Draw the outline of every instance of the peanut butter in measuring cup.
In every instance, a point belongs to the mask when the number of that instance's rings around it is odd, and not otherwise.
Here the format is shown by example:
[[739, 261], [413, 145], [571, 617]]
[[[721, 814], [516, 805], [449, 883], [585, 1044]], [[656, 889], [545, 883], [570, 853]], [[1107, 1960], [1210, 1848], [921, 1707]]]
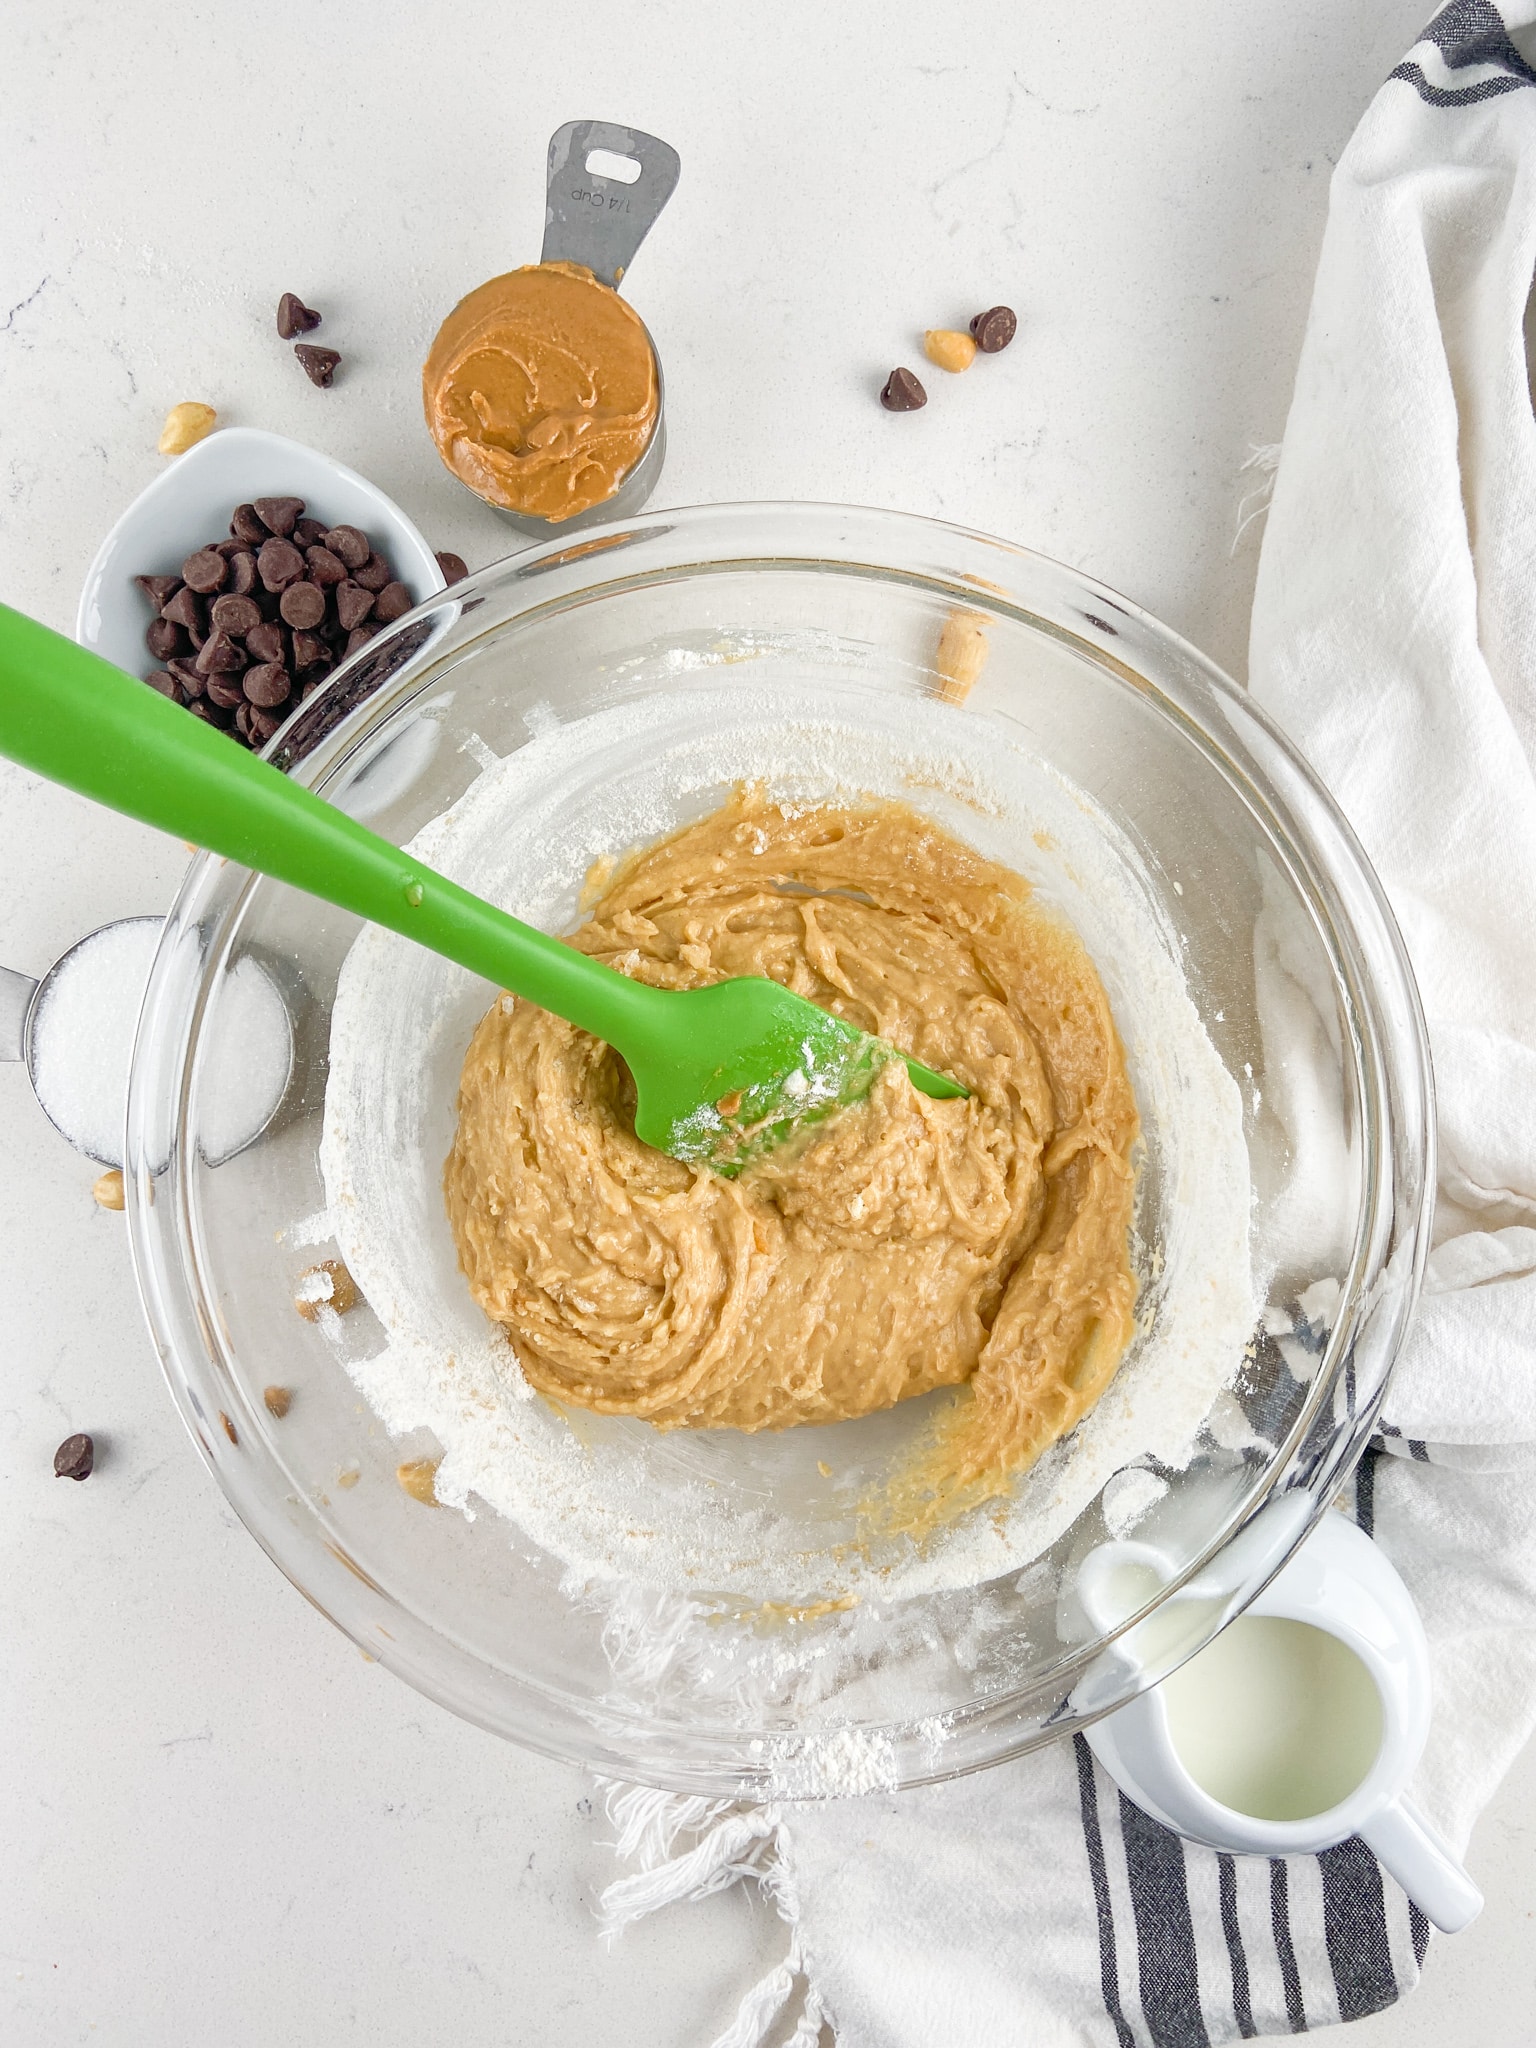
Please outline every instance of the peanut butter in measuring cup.
[[443, 462], [464, 484], [523, 531], [546, 535], [633, 512], [651, 495], [664, 456], [663, 381], [656, 349], [641, 318], [617, 291], [634, 255], [676, 185], [680, 167], [676, 152], [653, 136], [607, 123], [584, 121], [563, 125], [550, 141], [545, 237], [540, 261], [491, 279], [463, 298], [441, 325], [423, 369], [423, 401], [429, 428]]

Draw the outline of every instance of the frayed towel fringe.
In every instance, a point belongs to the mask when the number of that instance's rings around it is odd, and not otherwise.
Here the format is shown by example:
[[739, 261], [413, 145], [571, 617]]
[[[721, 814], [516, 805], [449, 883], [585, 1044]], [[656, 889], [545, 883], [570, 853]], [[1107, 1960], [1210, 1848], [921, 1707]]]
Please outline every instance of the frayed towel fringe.
[[798, 1933], [798, 1907], [784, 1854], [783, 1832], [777, 1810], [674, 1794], [648, 1788], [609, 1784], [604, 1791], [605, 1812], [618, 1833], [614, 1848], [621, 1859], [639, 1862], [639, 1869], [605, 1887], [599, 1902], [602, 1931], [611, 1936], [632, 1922], [670, 1904], [701, 1899], [748, 1878], [759, 1884], [791, 1931], [786, 1957], [745, 1994], [732, 2023], [710, 2048], [759, 2048], [798, 1993], [800, 2010], [786, 2048], [816, 2048], [827, 2015], [819, 1997], [806, 1980]]

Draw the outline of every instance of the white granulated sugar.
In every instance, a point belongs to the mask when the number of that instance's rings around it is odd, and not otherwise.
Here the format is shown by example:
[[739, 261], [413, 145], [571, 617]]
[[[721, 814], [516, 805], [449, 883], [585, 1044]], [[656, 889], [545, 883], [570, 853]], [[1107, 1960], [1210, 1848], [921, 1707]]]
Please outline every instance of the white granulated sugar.
[[75, 947], [49, 976], [31, 1024], [32, 1080], [43, 1108], [72, 1144], [100, 1162], [122, 1164], [127, 1089], [133, 1043], [147, 979], [161, 933], [160, 919], [135, 919], [102, 928]]
[[[1020, 746], [1009, 727], [948, 706], [874, 692], [857, 683], [721, 685], [654, 696], [565, 725], [529, 718], [537, 736], [485, 771], [452, 810], [421, 831], [410, 850], [519, 916], [552, 932], [573, 929], [587, 869], [712, 812], [741, 780], [759, 780], [782, 803], [902, 797], [983, 853], [1020, 871], [1076, 929], [1106, 981], [1147, 1134], [1138, 1217], [1142, 1326], [1110, 1388], [1085, 1421], [1041, 1460], [1006, 1505], [957, 1522], [921, 1547], [907, 1539], [870, 1541], [858, 1514], [909, 1453], [939, 1395], [845, 1424], [772, 1433], [659, 1431], [638, 1419], [592, 1415], [531, 1398], [509, 1341], [483, 1317], [462, 1280], [440, 1190], [463, 1051], [492, 994], [487, 984], [380, 929], [365, 929], [344, 963], [333, 1019], [322, 1162], [335, 1240], [389, 1339], [378, 1354], [345, 1366], [390, 1431], [430, 1430], [444, 1449], [437, 1493], [450, 1504], [484, 1503], [564, 1564], [591, 1603], [617, 1613], [637, 1587], [679, 1602], [806, 1605], [849, 1596], [870, 1605], [835, 1619], [851, 1641], [876, 1628], [872, 1604], [984, 1583], [1037, 1558], [1120, 1470], [1144, 1455], [1180, 1467], [1217, 1392], [1236, 1374], [1256, 1316], [1248, 1253], [1249, 1175], [1239, 1096], [1186, 994], [1177, 945], [1128, 844], [1092, 801]], [[745, 1684], [737, 1632], [685, 1622], [703, 1693], [731, 1697]], [[770, 1684], [774, 1659], [803, 1686], [805, 1651], [786, 1642], [753, 1652], [752, 1688]]]

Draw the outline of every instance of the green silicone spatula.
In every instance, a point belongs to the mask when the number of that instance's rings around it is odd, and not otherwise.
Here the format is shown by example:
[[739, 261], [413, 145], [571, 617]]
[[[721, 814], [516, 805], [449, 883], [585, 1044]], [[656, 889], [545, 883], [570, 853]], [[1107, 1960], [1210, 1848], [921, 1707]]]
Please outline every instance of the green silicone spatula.
[[[307, 791], [212, 727], [85, 649], [0, 605], [0, 752], [83, 795], [383, 925], [577, 1025], [615, 1048], [631, 1070], [637, 1091], [636, 1135], [674, 1157], [734, 1172], [750, 1154], [810, 1118], [861, 1096], [893, 1049], [765, 978], [736, 978], [692, 991], [660, 991], [629, 979], [489, 905]], [[969, 1092], [959, 1083], [907, 1058], [912, 1083], [932, 1097], [960, 1097]]]

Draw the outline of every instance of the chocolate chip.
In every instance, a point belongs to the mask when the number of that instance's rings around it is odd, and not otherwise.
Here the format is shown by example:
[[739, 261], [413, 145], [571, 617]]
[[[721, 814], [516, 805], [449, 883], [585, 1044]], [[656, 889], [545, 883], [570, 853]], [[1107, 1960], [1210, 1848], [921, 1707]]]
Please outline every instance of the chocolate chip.
[[1008, 346], [1016, 334], [1017, 318], [1013, 310], [1006, 306], [995, 306], [972, 318], [968, 326], [980, 352], [991, 354], [999, 352]]
[[381, 623], [391, 623], [412, 608], [413, 601], [410, 593], [402, 582], [390, 581], [374, 600], [373, 617]]
[[292, 627], [309, 629], [318, 625], [325, 615], [325, 595], [314, 583], [302, 580], [291, 584], [281, 593], [280, 612], [285, 622]]
[[230, 529], [233, 536], [257, 548], [268, 536], [268, 530], [256, 512], [254, 505], [247, 503], [237, 506], [231, 519]]
[[467, 577], [469, 572], [463, 559], [450, 551], [438, 551], [435, 558], [446, 580], [450, 587]]
[[305, 567], [304, 557], [292, 543], [279, 537], [273, 537], [264, 542], [259, 551], [257, 561], [261, 581], [268, 592], [279, 592], [302, 575]]
[[367, 536], [353, 525], [339, 525], [328, 530], [324, 537], [324, 546], [350, 570], [364, 566], [373, 551]]
[[56, 1476], [82, 1482], [90, 1476], [94, 1468], [95, 1447], [92, 1437], [84, 1432], [68, 1436], [54, 1453], [53, 1468]]
[[181, 586], [162, 608], [161, 617], [190, 630], [203, 630], [205, 615], [201, 600], [190, 587]]
[[158, 576], [138, 576], [133, 579], [157, 612], [161, 612], [164, 606], [175, 594], [180, 585], [180, 578], [173, 575]]
[[318, 635], [310, 631], [298, 630], [293, 633], [293, 666], [296, 671], [302, 673], [323, 665], [327, 668], [332, 665], [334, 657], [329, 647]]
[[195, 626], [187, 629], [188, 638], [194, 651], [200, 651], [206, 642], [207, 632], [203, 626]]
[[275, 734], [283, 722], [283, 714], [260, 708], [252, 708], [249, 718], [249, 735], [253, 746], [264, 746]]
[[206, 695], [211, 704], [227, 711], [233, 710], [246, 701], [241, 681], [238, 676], [216, 673], [206, 676]]
[[284, 292], [280, 298], [276, 317], [277, 331], [282, 339], [290, 341], [300, 334], [311, 331], [320, 324], [321, 314], [307, 307], [293, 292]]
[[270, 532], [278, 537], [287, 538], [293, 533], [296, 524], [304, 511], [304, 501], [296, 497], [265, 497], [254, 501], [254, 509]]
[[194, 660], [179, 656], [168, 663], [168, 668], [189, 698], [197, 698], [203, 694], [206, 686], [206, 678], [197, 670]]
[[916, 376], [904, 367], [898, 367], [892, 371], [880, 394], [880, 402], [885, 409], [895, 412], [910, 412], [922, 408], [927, 402], [925, 390]]
[[285, 703], [291, 691], [292, 681], [288, 671], [277, 663], [267, 663], [248, 669], [242, 679], [244, 696], [253, 704], [267, 709]]
[[229, 557], [230, 573], [228, 588], [234, 595], [247, 596], [255, 591], [258, 581], [256, 555], [247, 548]]
[[392, 578], [392, 572], [387, 563], [375, 552], [371, 552], [364, 564], [354, 569], [353, 578], [360, 586], [374, 593], [381, 591]]
[[331, 587], [345, 579], [347, 572], [346, 566], [331, 550], [323, 545], [317, 545], [308, 549], [306, 557], [308, 579], [323, 589]]
[[196, 666], [203, 675], [211, 677], [216, 674], [237, 674], [247, 666], [247, 656], [227, 633], [216, 630], [209, 638], [197, 658]]
[[195, 716], [206, 723], [214, 723], [212, 711], [207, 703], [201, 700], [194, 700], [185, 707]]
[[182, 577], [190, 589], [200, 594], [208, 594], [222, 588], [228, 575], [228, 565], [224, 557], [212, 548], [205, 548], [189, 556], [182, 566]]
[[377, 629], [371, 624], [366, 623], [355, 628], [349, 633], [344, 650], [344, 658], [349, 658], [374, 637]]
[[235, 710], [234, 725], [241, 738], [248, 745], [252, 744], [251, 722], [257, 708], [242, 698]]
[[337, 351], [323, 347], [300, 343], [294, 347], [294, 353], [311, 382], [320, 387], [329, 387], [341, 358]]
[[253, 659], [262, 662], [282, 662], [285, 650], [285, 641], [281, 626], [271, 622], [263, 622], [247, 631], [246, 647]]
[[337, 617], [341, 626], [350, 633], [366, 619], [374, 607], [374, 596], [352, 580], [347, 580], [335, 587], [335, 598]]
[[244, 635], [262, 623], [259, 605], [248, 595], [236, 595], [226, 593], [216, 598], [211, 608], [210, 617], [213, 625], [231, 635]]
[[292, 536], [296, 544], [306, 549], [317, 545], [322, 542], [325, 529], [322, 522], [309, 517], [302, 517], [296, 522]]
[[159, 693], [177, 702], [180, 698], [180, 690], [176, 677], [164, 670], [155, 670], [144, 678], [148, 686]]
[[159, 662], [163, 663], [172, 657], [185, 654], [188, 643], [186, 636], [180, 626], [163, 618], [158, 618], [152, 622], [145, 632], [145, 645], [151, 655]]

